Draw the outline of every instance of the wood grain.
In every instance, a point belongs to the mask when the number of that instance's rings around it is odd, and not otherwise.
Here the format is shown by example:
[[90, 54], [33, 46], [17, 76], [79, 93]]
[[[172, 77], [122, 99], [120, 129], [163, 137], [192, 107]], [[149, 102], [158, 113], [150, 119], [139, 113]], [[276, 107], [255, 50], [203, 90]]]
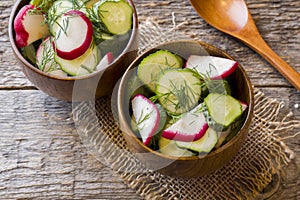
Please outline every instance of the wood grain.
[[108, 167], [104, 166], [86, 151], [77, 134], [71, 117], [71, 104], [48, 97], [39, 91], [24, 90], [20, 91], [0, 91], [0, 136], [0, 199], [19, 198], [67, 199], [87, 199], [91, 198], [108, 199], [139, 199], [139, 197], [123, 183], [119, 176], [112, 171]]
[[[0, 5], [0, 199], [142, 199], [132, 190], [127, 187], [119, 176], [96, 160], [86, 151], [77, 134], [70, 116], [72, 108], [70, 104], [50, 97], [39, 91], [25, 78], [12, 53], [8, 38], [7, 27], [13, 0], [1, 0]], [[185, 23], [178, 29], [188, 35], [214, 45], [224, 50], [238, 60], [248, 73], [253, 84], [271, 98], [275, 98], [285, 103], [286, 107], [294, 113], [293, 119], [300, 120], [300, 110], [296, 105], [300, 106], [300, 94], [274, 69], [256, 53], [235, 39], [214, 29], [198, 17], [188, 1], [174, 0], [164, 1], [154, 0], [135, 0], [140, 22], [153, 18], [160, 26], [173, 26], [172, 16], [176, 24]], [[246, 0], [257, 26], [263, 37], [272, 49], [297, 70], [300, 71], [300, 19], [299, 15], [300, 9], [300, 1], [296, 0]], [[288, 169], [285, 182], [281, 185], [279, 191], [269, 199], [283, 199], [296, 200], [300, 198], [300, 177], [299, 173], [300, 165], [300, 134], [296, 138], [285, 141], [295, 152], [297, 156]], [[299, 128], [293, 132], [299, 132]], [[281, 113], [282, 118], [285, 113]]]

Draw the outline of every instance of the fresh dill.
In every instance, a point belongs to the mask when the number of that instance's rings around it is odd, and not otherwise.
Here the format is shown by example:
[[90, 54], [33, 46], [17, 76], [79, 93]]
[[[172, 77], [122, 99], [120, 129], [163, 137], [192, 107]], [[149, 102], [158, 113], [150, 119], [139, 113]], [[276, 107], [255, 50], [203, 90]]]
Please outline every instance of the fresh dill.
[[150, 117], [153, 111], [149, 112], [151, 113], [146, 113], [144, 116], [144, 111], [143, 109], [137, 121], [137, 126], [141, 125], [142, 123], [149, 119], [150, 119]]

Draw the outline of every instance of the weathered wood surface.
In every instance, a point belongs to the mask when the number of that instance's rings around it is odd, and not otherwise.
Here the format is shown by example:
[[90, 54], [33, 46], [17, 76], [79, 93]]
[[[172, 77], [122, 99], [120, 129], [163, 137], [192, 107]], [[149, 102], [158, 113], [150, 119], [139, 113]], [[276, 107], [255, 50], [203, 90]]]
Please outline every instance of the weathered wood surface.
[[[119, 176], [89, 155], [79, 139], [70, 116], [72, 108], [70, 103], [57, 100], [35, 89], [31, 83], [24, 77], [11, 51], [7, 33], [8, 21], [13, 4], [13, 0], [1, 0], [0, 5], [0, 199], [141, 199], [138, 195], [124, 184]], [[225, 50], [239, 61], [248, 73], [255, 87], [260, 88], [268, 97], [275, 98], [285, 103], [286, 107], [294, 113], [293, 119], [300, 120], [300, 109], [296, 105], [300, 105], [300, 95], [281, 75], [259, 56], [238, 41], [212, 28], [199, 18], [190, 5], [188, 1], [176, 0], [164, 1], [154, 0], [135, 0], [140, 22], [150, 19], [155, 19], [161, 26], [172, 25], [172, 11], [176, 24], [187, 22], [179, 29], [187, 34]], [[285, 59], [292, 66], [300, 72], [300, 1], [296, 0], [246, 0], [258, 27], [263, 37], [274, 51]], [[300, 134], [295, 139], [287, 140], [288, 146], [296, 152], [296, 158], [289, 167], [285, 182], [271, 199], [300, 199]]]

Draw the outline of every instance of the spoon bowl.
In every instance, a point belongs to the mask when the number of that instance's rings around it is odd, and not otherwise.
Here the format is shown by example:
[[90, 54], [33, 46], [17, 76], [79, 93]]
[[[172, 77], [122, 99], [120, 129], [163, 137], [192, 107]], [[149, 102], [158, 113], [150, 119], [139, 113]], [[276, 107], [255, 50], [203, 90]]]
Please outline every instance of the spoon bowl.
[[215, 28], [236, 38], [243, 42], [259, 54], [265, 59], [283, 75], [299, 92], [300, 90], [300, 74], [277, 55], [268, 45], [261, 36], [244, 1], [245, 0], [190, 0], [192, 5], [199, 15], [201, 17], [208, 23]]

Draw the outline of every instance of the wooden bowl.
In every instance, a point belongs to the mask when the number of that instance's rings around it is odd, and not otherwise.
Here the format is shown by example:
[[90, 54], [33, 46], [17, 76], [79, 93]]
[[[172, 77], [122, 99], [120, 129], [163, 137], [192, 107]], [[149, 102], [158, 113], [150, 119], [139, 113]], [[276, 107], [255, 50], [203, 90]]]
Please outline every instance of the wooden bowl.
[[128, 145], [131, 150], [146, 166], [163, 174], [175, 177], [187, 178], [207, 175], [219, 169], [228, 163], [237, 153], [241, 147], [247, 135], [253, 114], [253, 106], [254, 102], [253, 97], [253, 90], [249, 79], [243, 68], [239, 65], [236, 71], [231, 76], [233, 87], [233, 96], [242, 101], [246, 102], [249, 106], [247, 110], [243, 114], [244, 123], [236, 136], [223, 146], [214, 150], [203, 157], [196, 156], [188, 157], [177, 157], [169, 156], [153, 150], [143, 144], [135, 135], [131, 128], [130, 124], [131, 118], [129, 110], [130, 98], [127, 87], [129, 78], [136, 75], [136, 70], [134, 70], [144, 57], [160, 49], [168, 50], [185, 58], [192, 54], [199, 55], [211, 55], [233, 59], [231, 56], [215, 47], [205, 43], [193, 41], [173, 41], [175, 42], [166, 43], [149, 50], [141, 55], [133, 62], [125, 73], [120, 83], [118, 94], [118, 112], [120, 124], [123, 134]]
[[115, 85], [130, 64], [137, 56], [137, 37], [138, 19], [134, 4], [132, 0], [127, 0], [134, 10], [133, 17], [133, 29], [128, 44], [121, 54], [103, 71], [98, 71], [91, 74], [77, 77], [59, 77], [42, 71], [38, 69], [25, 59], [15, 44], [15, 33], [13, 25], [14, 19], [18, 12], [22, 7], [30, 2], [30, 0], [18, 0], [15, 4], [10, 15], [9, 26], [9, 37], [12, 48], [16, 58], [21, 64], [22, 70], [27, 78], [39, 89], [49, 95], [62, 100], [71, 101], [77, 101], [91, 99], [109, 94], [111, 93]]

